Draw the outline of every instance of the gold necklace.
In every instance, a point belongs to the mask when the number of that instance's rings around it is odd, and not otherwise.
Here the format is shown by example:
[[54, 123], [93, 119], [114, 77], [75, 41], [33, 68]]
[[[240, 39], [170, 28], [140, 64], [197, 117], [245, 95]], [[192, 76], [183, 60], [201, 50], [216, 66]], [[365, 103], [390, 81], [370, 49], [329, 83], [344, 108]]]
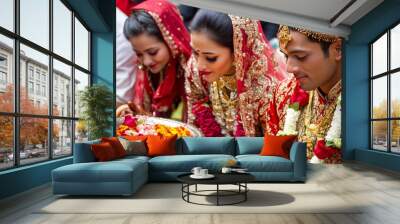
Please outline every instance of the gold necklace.
[[230, 75], [228, 76], [222, 76], [216, 81], [211, 84], [210, 92], [212, 104], [213, 112], [215, 116], [216, 120], [224, 131], [224, 135], [234, 131], [235, 120], [236, 114], [236, 108], [238, 100], [237, 93], [236, 80], [234, 75]]
[[[310, 158], [313, 156], [313, 150], [318, 139], [324, 138], [329, 128], [333, 118], [333, 114], [336, 108], [336, 101], [329, 104], [326, 109], [324, 108], [318, 108], [318, 105], [315, 105], [315, 101], [318, 101], [318, 94], [315, 94], [315, 91], [310, 91], [309, 102], [307, 106], [300, 116], [298, 123], [299, 137], [300, 141], [306, 142], [307, 146], [307, 157]], [[320, 119], [318, 116], [318, 109], [325, 111]]]

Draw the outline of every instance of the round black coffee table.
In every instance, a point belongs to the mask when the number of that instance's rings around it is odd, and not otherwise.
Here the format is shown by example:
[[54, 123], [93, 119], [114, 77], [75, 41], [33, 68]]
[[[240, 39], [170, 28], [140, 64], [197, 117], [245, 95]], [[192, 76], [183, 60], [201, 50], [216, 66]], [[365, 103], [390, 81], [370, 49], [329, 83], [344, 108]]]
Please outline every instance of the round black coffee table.
[[[217, 206], [238, 204], [247, 200], [247, 193], [249, 190], [246, 184], [253, 181], [256, 179], [253, 175], [246, 173], [231, 173], [225, 174], [219, 173], [213, 174], [215, 177], [211, 179], [194, 179], [190, 177], [191, 173], [179, 175], [177, 178], [182, 184], [182, 199], [187, 202], [190, 203], [202, 205], [217, 205]], [[207, 204], [197, 203], [190, 200], [190, 196], [216, 197], [216, 204]], [[239, 200], [229, 203], [221, 203], [221, 197], [231, 197], [234, 196], [241, 196]], [[196, 185], [216, 185], [216, 190], [198, 190]], [[226, 190], [220, 189], [220, 185], [234, 185], [238, 186], [238, 190]], [[190, 186], [194, 186], [192, 185], [196, 186], [194, 191], [190, 191]], [[215, 192], [215, 194], [205, 194], [210, 192]]]

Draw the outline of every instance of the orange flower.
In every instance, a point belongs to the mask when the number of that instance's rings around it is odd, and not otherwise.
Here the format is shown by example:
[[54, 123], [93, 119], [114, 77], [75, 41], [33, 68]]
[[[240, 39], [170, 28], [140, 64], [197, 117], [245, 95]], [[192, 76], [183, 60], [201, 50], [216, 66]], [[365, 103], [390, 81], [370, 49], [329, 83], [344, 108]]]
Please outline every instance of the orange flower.
[[126, 135], [125, 132], [127, 130], [129, 130], [129, 127], [125, 125], [120, 125], [117, 130], [117, 136], [122, 136]]
[[189, 130], [188, 130], [184, 127], [180, 126], [176, 127], [172, 127], [160, 124], [156, 124], [155, 127], [156, 132], [161, 135], [166, 136], [170, 136], [177, 135], [178, 137], [191, 136], [191, 134]]
[[[165, 136], [170, 136], [177, 135], [178, 137], [182, 137], [191, 136], [191, 132], [186, 128], [182, 126], [175, 127], [171, 127], [166, 125], [161, 124], [157, 124], [152, 127], [151, 127], [158, 135]], [[128, 135], [130, 134], [126, 132], [128, 131], [136, 132], [138, 131], [134, 128], [130, 127], [126, 125], [120, 125], [117, 130], [117, 135], [120, 136]]]

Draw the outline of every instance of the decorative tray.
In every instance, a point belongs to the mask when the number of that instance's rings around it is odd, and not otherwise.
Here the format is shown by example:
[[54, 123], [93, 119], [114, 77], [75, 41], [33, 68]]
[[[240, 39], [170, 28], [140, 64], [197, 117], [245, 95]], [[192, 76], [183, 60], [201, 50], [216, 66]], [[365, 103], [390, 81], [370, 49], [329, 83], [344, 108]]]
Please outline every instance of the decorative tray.
[[133, 115], [128, 115], [122, 118], [118, 118], [117, 122], [118, 126], [117, 134], [120, 136], [127, 135], [167, 135], [165, 136], [177, 134], [180, 137], [190, 136], [191, 137], [197, 137], [202, 136], [202, 132], [200, 130], [193, 126], [183, 122], [164, 118], [147, 116], [143, 115], [139, 115], [131, 116]]

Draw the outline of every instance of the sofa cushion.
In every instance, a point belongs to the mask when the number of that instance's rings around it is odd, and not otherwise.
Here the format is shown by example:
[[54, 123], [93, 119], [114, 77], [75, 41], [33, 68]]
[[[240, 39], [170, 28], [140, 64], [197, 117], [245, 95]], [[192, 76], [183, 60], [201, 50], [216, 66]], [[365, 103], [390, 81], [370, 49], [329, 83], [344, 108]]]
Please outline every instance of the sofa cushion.
[[[144, 166], [147, 166], [146, 162], [142, 161], [138, 159], [131, 159], [130, 161], [126, 160], [118, 160], [106, 162], [84, 163], [80, 163], [67, 165], [53, 170], [53, 181], [66, 182], [125, 182], [132, 181], [132, 176], [134, 172], [142, 171]], [[147, 176], [147, 172], [142, 174]]]
[[132, 166], [120, 163], [102, 162], [96, 163], [84, 163], [72, 164], [58, 168], [53, 171], [53, 181], [66, 182], [108, 182], [106, 181], [115, 182], [124, 182], [131, 181], [132, 172], [133, 170]]
[[249, 172], [292, 172], [293, 170], [293, 165], [292, 161], [289, 160], [282, 157], [272, 156], [249, 155], [239, 155], [235, 157], [238, 161], [241, 168], [247, 168]]
[[217, 154], [234, 155], [235, 151], [234, 138], [230, 137], [184, 137], [180, 142], [180, 149], [177, 154], [193, 155], [206, 154]]
[[264, 143], [264, 138], [262, 137], [237, 137], [236, 140], [237, 145], [236, 150], [236, 155], [253, 154], [258, 154], [260, 153]]
[[111, 161], [114, 162], [126, 162], [128, 163], [135, 160], [146, 162], [150, 159], [150, 157], [144, 156], [132, 155], [128, 155], [130, 156], [126, 156], [126, 157]]
[[168, 172], [172, 171], [177, 172], [191, 172], [192, 167], [202, 167], [208, 169], [212, 172], [218, 171], [226, 164], [229, 159], [236, 159], [230, 155], [221, 155], [209, 154], [207, 155], [185, 155], [163, 156], [155, 157], [149, 160], [149, 170], [154, 172], [155, 171], [159, 171]]
[[93, 152], [91, 150], [91, 145], [93, 144], [97, 144], [101, 143], [101, 140], [99, 139], [91, 141], [76, 143], [75, 144], [73, 155], [73, 162], [76, 163], [92, 162], [96, 161], [96, 157], [95, 159]]

